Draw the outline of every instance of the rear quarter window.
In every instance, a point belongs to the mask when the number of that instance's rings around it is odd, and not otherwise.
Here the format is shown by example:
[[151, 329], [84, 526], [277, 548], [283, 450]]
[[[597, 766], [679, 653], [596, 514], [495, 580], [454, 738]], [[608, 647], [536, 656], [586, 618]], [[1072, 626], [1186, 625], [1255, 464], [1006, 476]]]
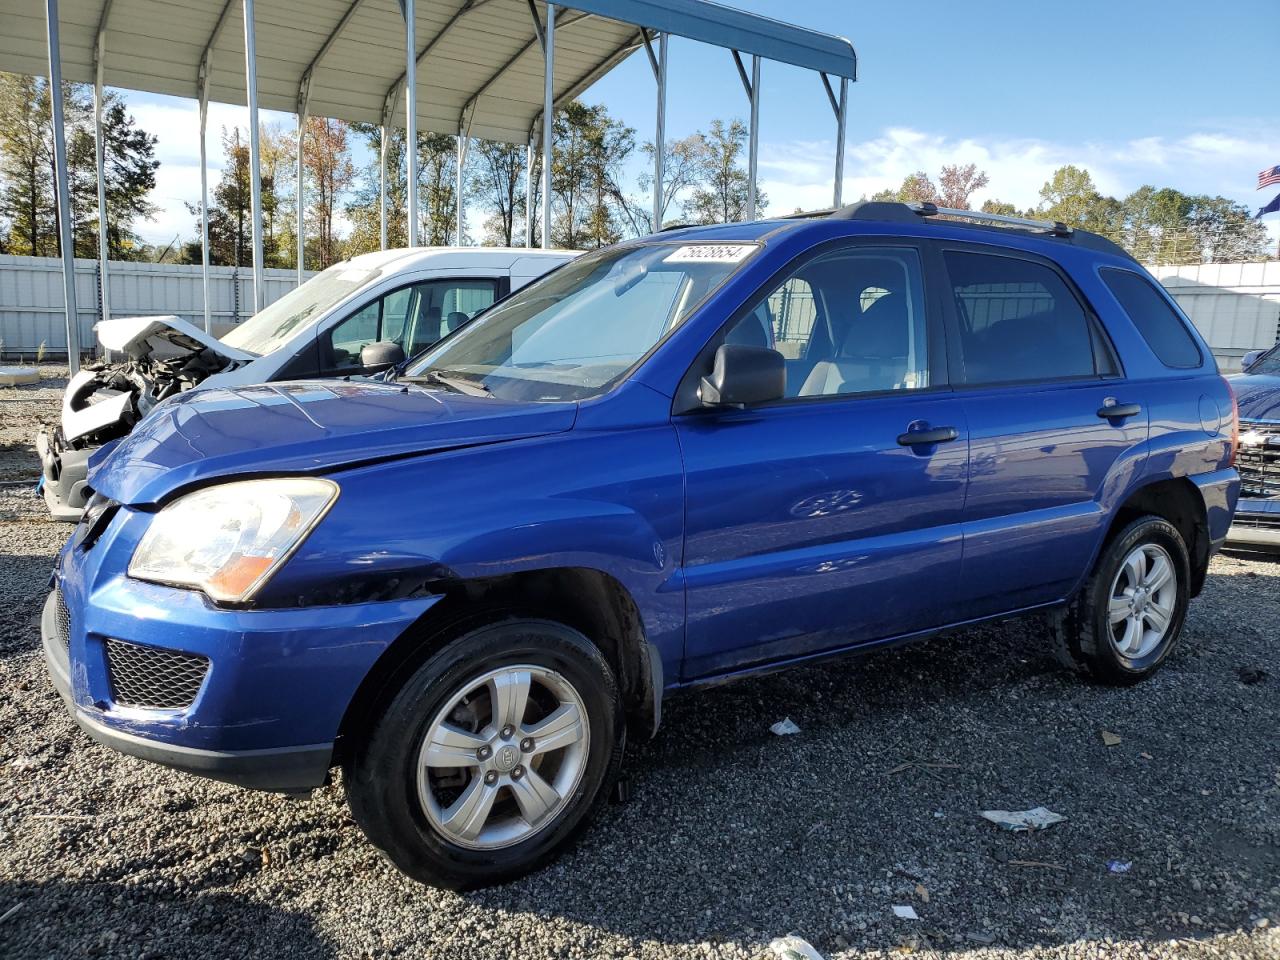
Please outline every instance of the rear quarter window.
[[1167, 367], [1177, 369], [1193, 369], [1201, 366], [1203, 358], [1199, 347], [1181, 318], [1148, 279], [1130, 271], [1106, 267], [1101, 272], [1102, 278], [1155, 355]]

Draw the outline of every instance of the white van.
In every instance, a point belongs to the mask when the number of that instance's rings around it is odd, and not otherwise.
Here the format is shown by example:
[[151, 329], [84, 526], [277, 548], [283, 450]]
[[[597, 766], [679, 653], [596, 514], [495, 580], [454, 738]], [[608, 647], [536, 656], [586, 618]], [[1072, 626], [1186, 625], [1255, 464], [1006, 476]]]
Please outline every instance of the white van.
[[89, 455], [100, 445], [124, 436], [158, 403], [190, 389], [324, 377], [376, 374], [432, 345], [492, 303], [578, 255], [571, 251], [469, 247], [396, 249], [360, 255], [323, 271], [219, 338], [176, 316], [111, 319], [96, 325], [97, 338], [109, 357], [86, 365], [71, 380], [64, 395], [60, 427], [41, 431], [35, 442], [42, 464], [42, 492], [55, 520], [78, 521], [87, 499], [86, 476]]

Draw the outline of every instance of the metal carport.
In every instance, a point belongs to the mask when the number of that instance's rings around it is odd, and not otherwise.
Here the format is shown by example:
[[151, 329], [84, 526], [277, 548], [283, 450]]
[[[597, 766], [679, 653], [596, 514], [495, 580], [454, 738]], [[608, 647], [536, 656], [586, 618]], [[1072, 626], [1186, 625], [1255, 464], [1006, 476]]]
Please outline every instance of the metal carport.
[[[834, 203], [840, 205], [848, 83], [857, 79], [856, 53], [848, 40], [702, 0], [269, 0], [45, 0], [43, 11], [29, 0], [0, 0], [0, 70], [50, 77], [54, 87], [55, 162], [68, 320], [68, 353], [74, 370], [80, 354], [75, 316], [60, 80], [94, 83], [98, 141], [101, 137], [100, 105], [103, 85], [198, 99], [201, 119], [202, 214], [208, 202], [204, 131], [209, 100], [249, 106], [255, 309], [261, 306], [262, 244], [258, 165], [258, 106], [297, 114], [300, 164], [305, 117], [312, 115], [391, 126], [402, 107], [407, 142], [415, 143], [418, 128], [457, 136], [461, 160], [472, 136], [527, 146], [531, 163], [541, 137], [543, 156], [552, 157], [551, 128], [541, 118], [580, 93], [632, 53], [644, 48], [656, 79], [655, 224], [661, 196], [668, 36], [679, 36], [729, 49], [750, 103], [749, 210], [754, 217], [761, 60], [774, 60], [817, 71], [832, 107], [837, 128]], [[548, 244], [551, 216], [550, 161], [542, 166], [542, 243]], [[99, 216], [103, 315], [108, 316], [105, 218]], [[408, 202], [409, 242], [417, 245], [417, 197], [411, 189]], [[304, 231], [304, 197], [300, 176], [297, 203], [300, 274]], [[408, 183], [416, 182], [416, 150], [407, 150]], [[385, 145], [382, 240], [386, 244]], [[531, 240], [531, 210], [526, 218], [526, 245]], [[462, 226], [463, 206], [459, 190], [458, 223]], [[202, 237], [206, 269], [208, 235]], [[97, 154], [100, 185], [102, 153]]]

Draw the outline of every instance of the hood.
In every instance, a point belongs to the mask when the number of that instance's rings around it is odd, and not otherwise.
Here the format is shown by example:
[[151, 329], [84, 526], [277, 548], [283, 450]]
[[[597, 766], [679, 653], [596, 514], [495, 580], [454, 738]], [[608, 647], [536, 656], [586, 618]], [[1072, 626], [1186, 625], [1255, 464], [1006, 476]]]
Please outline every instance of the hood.
[[139, 359], [157, 350], [192, 352], [208, 349], [229, 361], [247, 361], [255, 359], [255, 355], [228, 345], [191, 323], [176, 316], [155, 316], [151, 317], [117, 318], [99, 322], [95, 327], [100, 344], [106, 349], [124, 354], [133, 359]]
[[158, 406], [89, 473], [91, 488], [120, 503], [154, 503], [182, 486], [215, 477], [325, 472], [363, 462], [568, 431], [576, 417], [576, 403], [513, 403], [489, 397], [473, 397], [428, 391], [417, 386], [340, 381], [301, 381], [236, 388], [213, 388], [190, 392]]
[[1245, 419], [1274, 420], [1280, 421], [1280, 376], [1265, 374], [1243, 374], [1227, 378], [1236, 396], [1240, 417]]

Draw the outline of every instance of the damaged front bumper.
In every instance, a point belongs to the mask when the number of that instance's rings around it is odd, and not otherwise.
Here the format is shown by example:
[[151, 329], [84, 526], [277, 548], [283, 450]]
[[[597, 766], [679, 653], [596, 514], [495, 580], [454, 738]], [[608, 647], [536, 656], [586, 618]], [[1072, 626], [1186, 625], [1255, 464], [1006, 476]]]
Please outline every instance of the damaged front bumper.
[[65, 522], [79, 522], [91, 492], [87, 484], [88, 462], [94, 449], [71, 449], [63, 443], [57, 431], [42, 429], [36, 437], [35, 444], [42, 471], [41, 492], [53, 519]]
[[198, 592], [130, 579], [125, 568], [151, 517], [126, 507], [95, 508], [62, 550], [41, 619], [42, 648], [50, 677], [74, 719], [92, 738], [120, 752], [205, 777], [263, 790], [300, 793], [325, 783], [343, 717], [361, 683], [383, 652], [441, 598], [436, 596], [373, 603], [247, 610], [220, 608]]

